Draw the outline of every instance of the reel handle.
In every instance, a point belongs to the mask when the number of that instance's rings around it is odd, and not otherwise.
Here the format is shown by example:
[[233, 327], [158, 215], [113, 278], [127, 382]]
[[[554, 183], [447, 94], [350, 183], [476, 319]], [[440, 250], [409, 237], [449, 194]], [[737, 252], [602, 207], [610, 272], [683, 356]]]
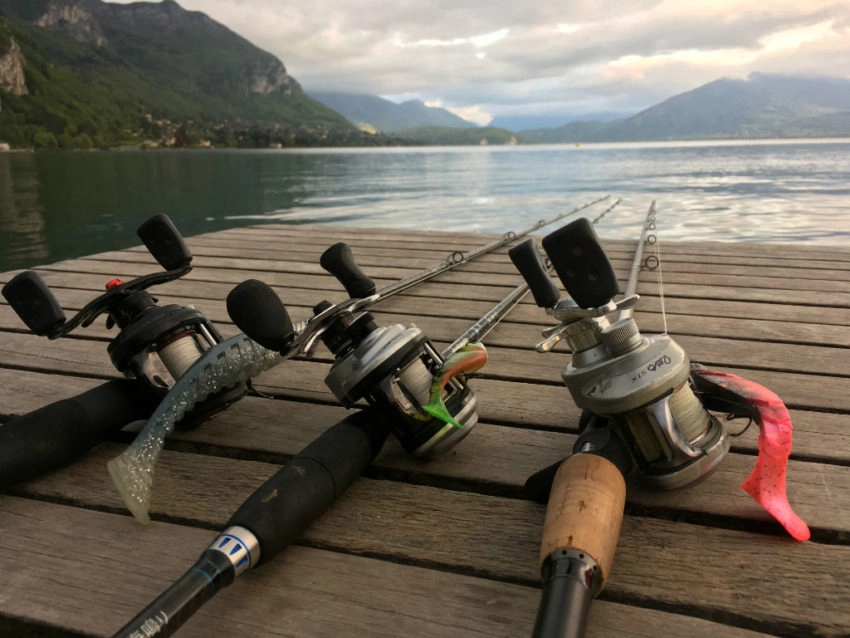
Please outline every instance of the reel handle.
[[13, 309], [30, 330], [40, 336], [50, 336], [53, 330], [64, 324], [66, 317], [61, 307], [52, 292], [39, 274], [34, 271], [25, 271], [17, 275], [3, 286], [2, 293]]
[[345, 288], [351, 299], [359, 299], [371, 296], [376, 292], [375, 284], [359, 267], [355, 261], [349, 246], [342, 241], [328, 248], [320, 257], [320, 265], [337, 279]]
[[241, 330], [251, 339], [267, 349], [280, 352], [288, 347], [295, 335], [295, 331], [287, 310], [277, 294], [264, 282], [254, 279], [249, 279], [239, 284], [231, 290], [227, 297], [226, 303], [228, 314], [237, 326]]
[[163, 214], [158, 214], [145, 221], [137, 230], [137, 234], [160, 265], [167, 271], [175, 270], [186, 266], [192, 261], [192, 255], [182, 236], [169, 217]]
[[579, 306], [586, 309], [599, 307], [606, 304], [620, 292], [617, 278], [590, 222], [585, 218], [581, 218], [544, 237], [542, 244], [567, 292]]
[[560, 292], [551, 279], [547, 269], [533, 239], [529, 238], [523, 242], [509, 249], [509, 256], [514, 265], [527, 283], [538, 306], [544, 308], [550, 308], [557, 304], [560, 296]]

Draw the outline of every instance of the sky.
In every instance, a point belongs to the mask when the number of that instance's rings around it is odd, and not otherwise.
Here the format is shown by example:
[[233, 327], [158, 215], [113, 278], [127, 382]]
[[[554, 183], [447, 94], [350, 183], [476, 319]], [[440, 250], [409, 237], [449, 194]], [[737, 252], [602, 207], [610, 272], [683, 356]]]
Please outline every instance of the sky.
[[744, 78], [751, 72], [820, 75], [850, 77], [850, 2], [842, 0], [480, 0], [176, 0], [184, 9], [202, 11], [259, 47], [276, 55], [306, 90], [369, 93], [398, 102], [417, 98], [429, 105], [440, 106], [481, 125], [497, 116], [530, 115], [573, 117], [578, 114], [609, 112], [631, 115], [674, 95], [722, 77]]

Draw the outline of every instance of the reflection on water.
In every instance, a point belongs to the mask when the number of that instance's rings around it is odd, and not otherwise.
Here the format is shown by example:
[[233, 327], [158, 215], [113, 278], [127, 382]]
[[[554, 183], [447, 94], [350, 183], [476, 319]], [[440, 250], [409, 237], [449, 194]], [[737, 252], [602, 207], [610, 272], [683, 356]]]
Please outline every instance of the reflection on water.
[[9, 154], [0, 153], [0, 231], [0, 270], [4, 270], [1, 263], [38, 263], [48, 258], [49, 254], [46, 244], [45, 227], [41, 206], [38, 199], [39, 189], [32, 156], [24, 156], [17, 164], [14, 176]]
[[665, 240], [708, 240], [843, 243], [850, 235], [850, 140], [826, 142], [605, 144], [576, 146], [379, 149], [316, 149], [296, 151], [187, 151], [9, 154], [0, 155], [0, 271], [138, 244], [134, 229], [153, 213], [168, 213], [185, 235], [268, 221], [291, 224], [322, 223], [349, 226], [496, 232], [521, 229], [606, 193], [624, 198], [619, 211], [605, 218], [599, 234], [616, 238], [634, 238], [651, 200], [657, 199], [660, 237]]

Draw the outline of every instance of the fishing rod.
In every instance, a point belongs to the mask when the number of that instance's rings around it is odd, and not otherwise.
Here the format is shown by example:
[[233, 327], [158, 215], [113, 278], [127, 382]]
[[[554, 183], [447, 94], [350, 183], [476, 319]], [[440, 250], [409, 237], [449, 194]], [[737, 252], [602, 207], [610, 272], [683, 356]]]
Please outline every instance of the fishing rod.
[[[422, 272], [410, 276], [387, 286], [379, 292], [379, 299], [385, 298], [409, 288], [414, 285], [463, 263], [467, 262], [529, 235], [539, 229], [565, 219], [609, 198], [610, 194], [604, 196], [547, 220], [540, 220], [521, 232], [506, 232], [502, 238], [467, 253], [457, 252], [452, 253], [446, 261]], [[366, 292], [354, 288], [350, 293]], [[364, 297], [369, 295], [362, 294], [358, 295]], [[352, 298], [358, 296], [351, 293]]]
[[[267, 302], [274, 295], [251, 283], [246, 283], [237, 294], [228, 297], [228, 311], [238, 327], [241, 322], [252, 322], [253, 337], [242, 333], [226, 340], [205, 353], [174, 386], [166, 399], [156, 409], [130, 446], [120, 455], [109, 461], [107, 467], [115, 485], [128, 508], [139, 521], [147, 523], [154, 468], [167, 436], [188, 408], [207, 397], [211, 391], [242, 383], [292, 357], [311, 354], [319, 339], [333, 326], [339, 326], [341, 318], [348, 317], [378, 302], [529, 234], [535, 230], [583, 210], [608, 198], [608, 194], [547, 221], [542, 220], [520, 233], [507, 233], [501, 238], [467, 254], [455, 252], [446, 261], [377, 290], [373, 281], [362, 272], [355, 262], [348, 246], [343, 243], [334, 244], [322, 254], [320, 265], [337, 278], [349, 294], [349, 299], [337, 304], [325, 302], [316, 307], [313, 316], [294, 325], [286, 312], [270, 312], [258, 317], [252, 304], [243, 302], [242, 292], [260, 295]], [[444, 433], [438, 438], [449, 437], [449, 433]]]
[[[584, 635], [591, 601], [602, 589], [612, 567], [626, 500], [625, 477], [634, 467], [645, 484], [660, 489], [677, 489], [691, 484], [711, 473], [728, 453], [729, 441], [721, 422], [707, 410], [719, 410], [754, 419], [761, 428], [759, 461], [744, 486], [798, 540], [808, 539], [808, 529], [785, 499], [785, 467], [790, 449], [790, 421], [780, 399], [763, 387], [735, 376], [706, 370], [690, 363], [687, 354], [667, 334], [642, 336], [630, 312], [638, 298], [635, 292], [647, 230], [655, 224], [655, 202], [650, 208], [626, 289], [629, 294], [614, 302], [620, 288], [612, 267], [588, 221], [582, 218], [544, 237], [543, 247], [572, 299], [540, 305], [561, 324], [544, 332], [548, 338], [536, 346], [539, 352], [549, 352], [560, 339], [565, 339], [573, 354], [561, 375], [577, 406], [583, 410], [580, 433], [570, 457], [531, 476], [526, 483], [526, 495], [540, 503], [548, 502], [540, 553], [543, 588], [533, 633], [534, 638], [577, 638]], [[542, 263], [514, 261], [528, 283], [539, 280]], [[607, 316], [618, 313], [618, 319], [611, 324]]]
[[[161, 400], [177, 381], [203, 353], [222, 341], [221, 335], [199, 310], [186, 306], [172, 305], [159, 306], [147, 288], [183, 277], [192, 269], [192, 255], [179, 232], [167, 216], [158, 214], [144, 222], [138, 229], [137, 234], [165, 272], [151, 273], [127, 282], [113, 279], [106, 284], [106, 292], [89, 302], [69, 321], [52, 291], [36, 271], [23, 271], [2, 287], [2, 293], [16, 313], [34, 333], [52, 340], [66, 335], [78, 327], [87, 327], [101, 314], [107, 314], [107, 328], [118, 327], [118, 332], [106, 349], [115, 368], [129, 378], [112, 380], [76, 396], [50, 404], [24, 415], [14, 417], [0, 427], [0, 488], [37, 476], [69, 462], [130, 422], [148, 418]], [[236, 384], [231, 388], [212, 394], [182, 419], [181, 427], [191, 427], [240, 398], [247, 392], [246, 384]]]
[[[481, 340], [529, 293], [529, 285], [523, 282], [439, 353], [422, 330], [414, 325], [394, 325], [379, 327], [370, 313], [352, 309], [337, 315], [320, 336], [335, 358], [325, 382], [347, 408], [364, 398], [369, 406], [336, 423], [282, 467], [280, 471], [249, 496], [191, 569], [115, 635], [129, 638], [144, 628], [146, 636], [169, 636], [219, 590], [227, 586], [246, 571], [268, 561], [298, 539], [370, 465], [380, 451], [388, 435], [393, 432], [407, 452], [418, 457], [433, 457], [454, 447], [477, 424], [476, 399], [465, 379], [484, 365], [488, 358]], [[271, 288], [258, 280], [249, 280], [235, 287], [228, 296], [228, 311], [239, 328], [269, 350], [286, 347], [293, 339], [293, 329], [285, 307]], [[336, 244], [326, 254], [346, 257], [329, 269], [349, 292], [365, 283], [347, 246]], [[317, 316], [326, 311], [329, 302], [322, 302], [315, 307]]]

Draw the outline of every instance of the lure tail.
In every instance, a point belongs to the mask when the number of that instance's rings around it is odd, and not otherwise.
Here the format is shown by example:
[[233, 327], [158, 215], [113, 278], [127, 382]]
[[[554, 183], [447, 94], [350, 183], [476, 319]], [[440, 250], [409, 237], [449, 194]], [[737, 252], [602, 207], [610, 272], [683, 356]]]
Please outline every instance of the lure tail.
[[446, 359], [434, 376], [430, 389], [429, 404], [422, 406], [424, 411], [441, 420], [458, 428], [464, 427], [454, 419], [447, 409], [443, 400], [443, 392], [445, 387], [450, 380], [459, 374], [470, 375], [476, 372], [486, 364], [488, 359], [486, 350], [483, 344], [478, 342], [468, 344]]
[[708, 394], [712, 393], [711, 385], [725, 392], [729, 407], [732, 401], [745, 402], [742, 411], [759, 425], [758, 454], [756, 464], [749, 477], [740, 486], [783, 526], [794, 539], [804, 541], [810, 539], [810, 531], [807, 525], [793, 510], [787, 498], [786, 487], [786, 469], [792, 446], [792, 432], [793, 428], [788, 410], [778, 395], [765, 387], [736, 375], [699, 368], [691, 368], [698, 387], [704, 382], [709, 386], [705, 390]]

